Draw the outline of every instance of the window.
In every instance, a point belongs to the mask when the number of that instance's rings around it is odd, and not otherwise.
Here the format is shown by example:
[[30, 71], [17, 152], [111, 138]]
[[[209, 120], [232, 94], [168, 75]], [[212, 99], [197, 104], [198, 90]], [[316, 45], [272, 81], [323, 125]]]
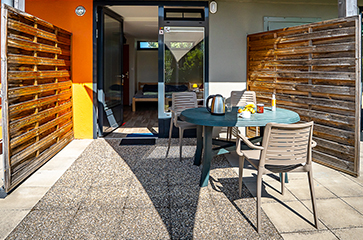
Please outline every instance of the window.
[[317, 22], [321, 21], [321, 18], [307, 18], [287, 17], [264, 17], [264, 31], [269, 31], [282, 28], [295, 26]]
[[179, 9], [169, 8], [165, 8], [165, 15], [164, 19], [167, 21], [204, 21], [204, 9], [187, 9], [189, 8], [183, 9], [185, 8]]
[[158, 50], [158, 42], [150, 41], [138, 41], [137, 44], [137, 49], [140, 50]]

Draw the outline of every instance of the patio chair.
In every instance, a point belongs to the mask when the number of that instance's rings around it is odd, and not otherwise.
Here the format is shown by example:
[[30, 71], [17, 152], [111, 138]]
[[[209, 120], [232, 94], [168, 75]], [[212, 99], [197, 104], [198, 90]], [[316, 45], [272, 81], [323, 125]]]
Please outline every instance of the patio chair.
[[[236, 132], [237, 136], [237, 142], [236, 151], [239, 156], [239, 194], [241, 197], [243, 175], [244, 159], [257, 169], [258, 173], [257, 180], [257, 231], [260, 232], [261, 228], [261, 200], [262, 178], [263, 174], [272, 173], [301, 172], [307, 172], [309, 181], [311, 198], [312, 202], [315, 225], [318, 229], [318, 221], [313, 181], [312, 164], [312, 149], [317, 144], [312, 140], [313, 128], [313, 122], [309, 122], [298, 124], [286, 124], [268, 123], [265, 128], [262, 146], [257, 146], [253, 144], [244, 136]], [[285, 174], [282, 174], [281, 185], [281, 191], [284, 195]], [[241, 150], [241, 144], [242, 140], [252, 150]]]
[[[254, 91], [232, 91], [231, 94], [230, 101], [232, 106], [245, 106], [247, 102], [254, 102], [252, 103], [256, 104], [256, 95]], [[228, 127], [227, 130], [227, 140], [230, 141], [232, 137], [232, 127]]]
[[178, 128], [179, 128], [179, 140], [180, 156], [180, 160], [182, 160], [182, 142], [184, 131], [184, 130], [188, 129], [192, 129], [197, 127], [197, 125], [186, 122], [179, 119], [179, 116], [182, 111], [191, 108], [197, 108], [198, 106], [197, 101], [197, 97], [195, 92], [179, 92], [177, 93], [173, 93], [172, 96], [172, 107], [169, 108], [172, 114], [170, 125], [169, 136], [168, 146], [166, 154], [166, 158], [167, 157], [170, 149], [172, 132], [173, 128], [173, 125]]

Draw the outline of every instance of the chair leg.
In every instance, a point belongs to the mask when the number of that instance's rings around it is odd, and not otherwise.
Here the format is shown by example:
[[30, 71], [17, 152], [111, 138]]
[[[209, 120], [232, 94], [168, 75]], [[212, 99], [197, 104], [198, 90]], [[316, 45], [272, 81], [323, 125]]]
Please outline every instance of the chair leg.
[[180, 155], [180, 162], [182, 159], [182, 142], [184, 129], [180, 128], [179, 129], [179, 141]]
[[317, 206], [315, 196], [314, 185], [313, 180], [313, 176], [312, 171], [309, 171], [308, 173], [308, 177], [309, 181], [310, 191], [312, 202], [313, 211], [314, 217], [315, 226], [318, 230], [318, 221], [317, 210]]
[[231, 139], [231, 127], [227, 127], [227, 139], [225, 140], [230, 141]]
[[239, 196], [240, 198], [242, 194], [242, 190], [243, 176], [243, 172], [244, 162], [244, 158], [245, 157], [241, 156], [239, 158]]
[[262, 173], [258, 172], [257, 181], [257, 202], [256, 206], [257, 210], [257, 232], [260, 233], [261, 233], [261, 201], [262, 183]]
[[280, 178], [281, 182], [281, 194], [284, 195], [285, 191], [285, 173], [280, 173], [281, 175], [281, 180]]
[[170, 124], [169, 135], [168, 146], [166, 154], [166, 158], [167, 158], [170, 148], [171, 143], [171, 139], [173, 126], [173, 119], [171, 118]]

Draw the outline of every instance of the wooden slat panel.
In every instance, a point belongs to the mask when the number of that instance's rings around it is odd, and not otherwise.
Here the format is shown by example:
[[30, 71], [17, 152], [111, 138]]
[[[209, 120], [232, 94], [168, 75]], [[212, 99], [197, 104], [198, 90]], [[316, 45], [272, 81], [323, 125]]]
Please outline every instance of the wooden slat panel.
[[67, 90], [69, 91], [65, 91], [60, 94], [47, 97], [40, 98], [33, 100], [27, 101], [22, 103], [14, 104], [9, 107], [9, 112], [10, 118], [15, 115], [24, 111], [25, 111], [39, 107], [52, 103], [59, 101], [70, 99], [72, 97], [72, 93], [71, 90]]
[[[33, 86], [29, 86], [12, 88], [12, 89], [8, 91], [8, 94], [9, 98], [12, 98], [27, 95], [45, 92], [55, 90], [69, 89], [72, 85], [71, 81], [64, 81], [66, 82], [54, 83], [46, 84]], [[60, 76], [63, 76], [66, 71], [61, 71], [60, 73], [58, 72], [52, 72], [52, 74]]]
[[3, 61], [2, 68], [2, 91], [3, 131], [4, 144], [6, 151], [4, 155], [7, 163], [5, 167], [5, 191], [8, 192], [20, 183], [73, 139], [73, 128], [72, 83], [70, 79], [71, 74], [69, 70], [71, 65], [71, 33], [40, 19], [7, 6], [2, 6], [2, 49], [1, 56]]
[[69, 63], [71, 62], [61, 59], [48, 58], [38, 57], [28, 56], [12, 54], [9, 54], [8, 57], [8, 63], [13, 64], [20, 64], [39, 65], [58, 66], [68, 66], [70, 65]]
[[361, 17], [356, 17], [343, 18], [260, 33], [252, 34], [247, 37], [248, 48], [247, 67], [247, 82], [248, 90], [256, 91], [257, 101], [270, 106], [272, 93], [276, 94], [277, 106], [293, 110], [299, 114], [302, 121], [315, 121], [314, 140], [319, 144], [314, 150], [314, 156], [315, 161], [356, 176], [359, 174], [361, 91]]
[[14, 134], [15, 132], [24, 127], [28, 125], [42, 120], [50, 116], [50, 115], [54, 115], [64, 110], [68, 109], [72, 107], [72, 102], [70, 101], [66, 103], [56, 107], [46, 110], [30, 116], [14, 121], [10, 123], [10, 135]]
[[70, 112], [65, 114], [60, 117], [46, 123], [37, 128], [36, 128], [12, 139], [11, 142], [11, 148], [14, 148], [27, 141], [30, 139], [40, 135], [42, 133], [60, 124], [63, 124], [71, 120], [72, 116], [72, 113]]
[[10, 36], [8, 38], [8, 46], [29, 51], [38, 51], [51, 53], [56, 54], [62, 54], [62, 50], [59, 48], [44, 44], [36, 43], [26, 40]]
[[35, 159], [28, 163], [23, 166], [22, 165], [22, 169], [16, 168], [14, 168], [14, 172], [12, 175], [12, 184], [8, 191], [10, 191], [16, 186], [26, 179], [29, 175], [29, 173], [31, 173], [35, 171], [45, 163], [52, 157], [70, 143], [73, 139], [73, 132], [69, 132], [62, 140], [57, 143], [56, 143], [43, 152]]
[[47, 136], [28, 147], [23, 151], [11, 157], [11, 164], [17, 164], [25, 158], [34, 153], [40, 148], [42, 148], [45, 146], [50, 144], [52, 140], [54, 140], [58, 137], [68, 132], [72, 129], [73, 125], [70, 121], [68, 124], [59, 129], [55, 131], [51, 134]]
[[57, 41], [57, 38], [55, 34], [30, 26], [21, 22], [10, 19], [9, 18], [8, 24], [8, 28], [11, 29], [16, 30], [20, 32], [39, 37], [52, 41]]

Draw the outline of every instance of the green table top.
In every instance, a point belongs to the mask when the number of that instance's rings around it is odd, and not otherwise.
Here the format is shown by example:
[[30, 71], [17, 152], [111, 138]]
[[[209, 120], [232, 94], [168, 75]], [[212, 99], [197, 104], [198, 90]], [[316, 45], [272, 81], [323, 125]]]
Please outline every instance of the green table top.
[[294, 123], [300, 121], [300, 117], [297, 113], [287, 109], [277, 108], [276, 111], [271, 111], [271, 108], [264, 107], [264, 113], [259, 113], [251, 114], [251, 118], [247, 119], [239, 117], [237, 113], [238, 107], [233, 107], [232, 112], [228, 112], [224, 115], [213, 115], [208, 112], [204, 106], [200, 108], [196, 108], [184, 110], [180, 115], [180, 119], [197, 125], [209, 126], [220, 127], [231, 127], [235, 126], [239, 127], [254, 126], [265, 126], [268, 122], [283, 123], [287, 123], [285, 124]]

